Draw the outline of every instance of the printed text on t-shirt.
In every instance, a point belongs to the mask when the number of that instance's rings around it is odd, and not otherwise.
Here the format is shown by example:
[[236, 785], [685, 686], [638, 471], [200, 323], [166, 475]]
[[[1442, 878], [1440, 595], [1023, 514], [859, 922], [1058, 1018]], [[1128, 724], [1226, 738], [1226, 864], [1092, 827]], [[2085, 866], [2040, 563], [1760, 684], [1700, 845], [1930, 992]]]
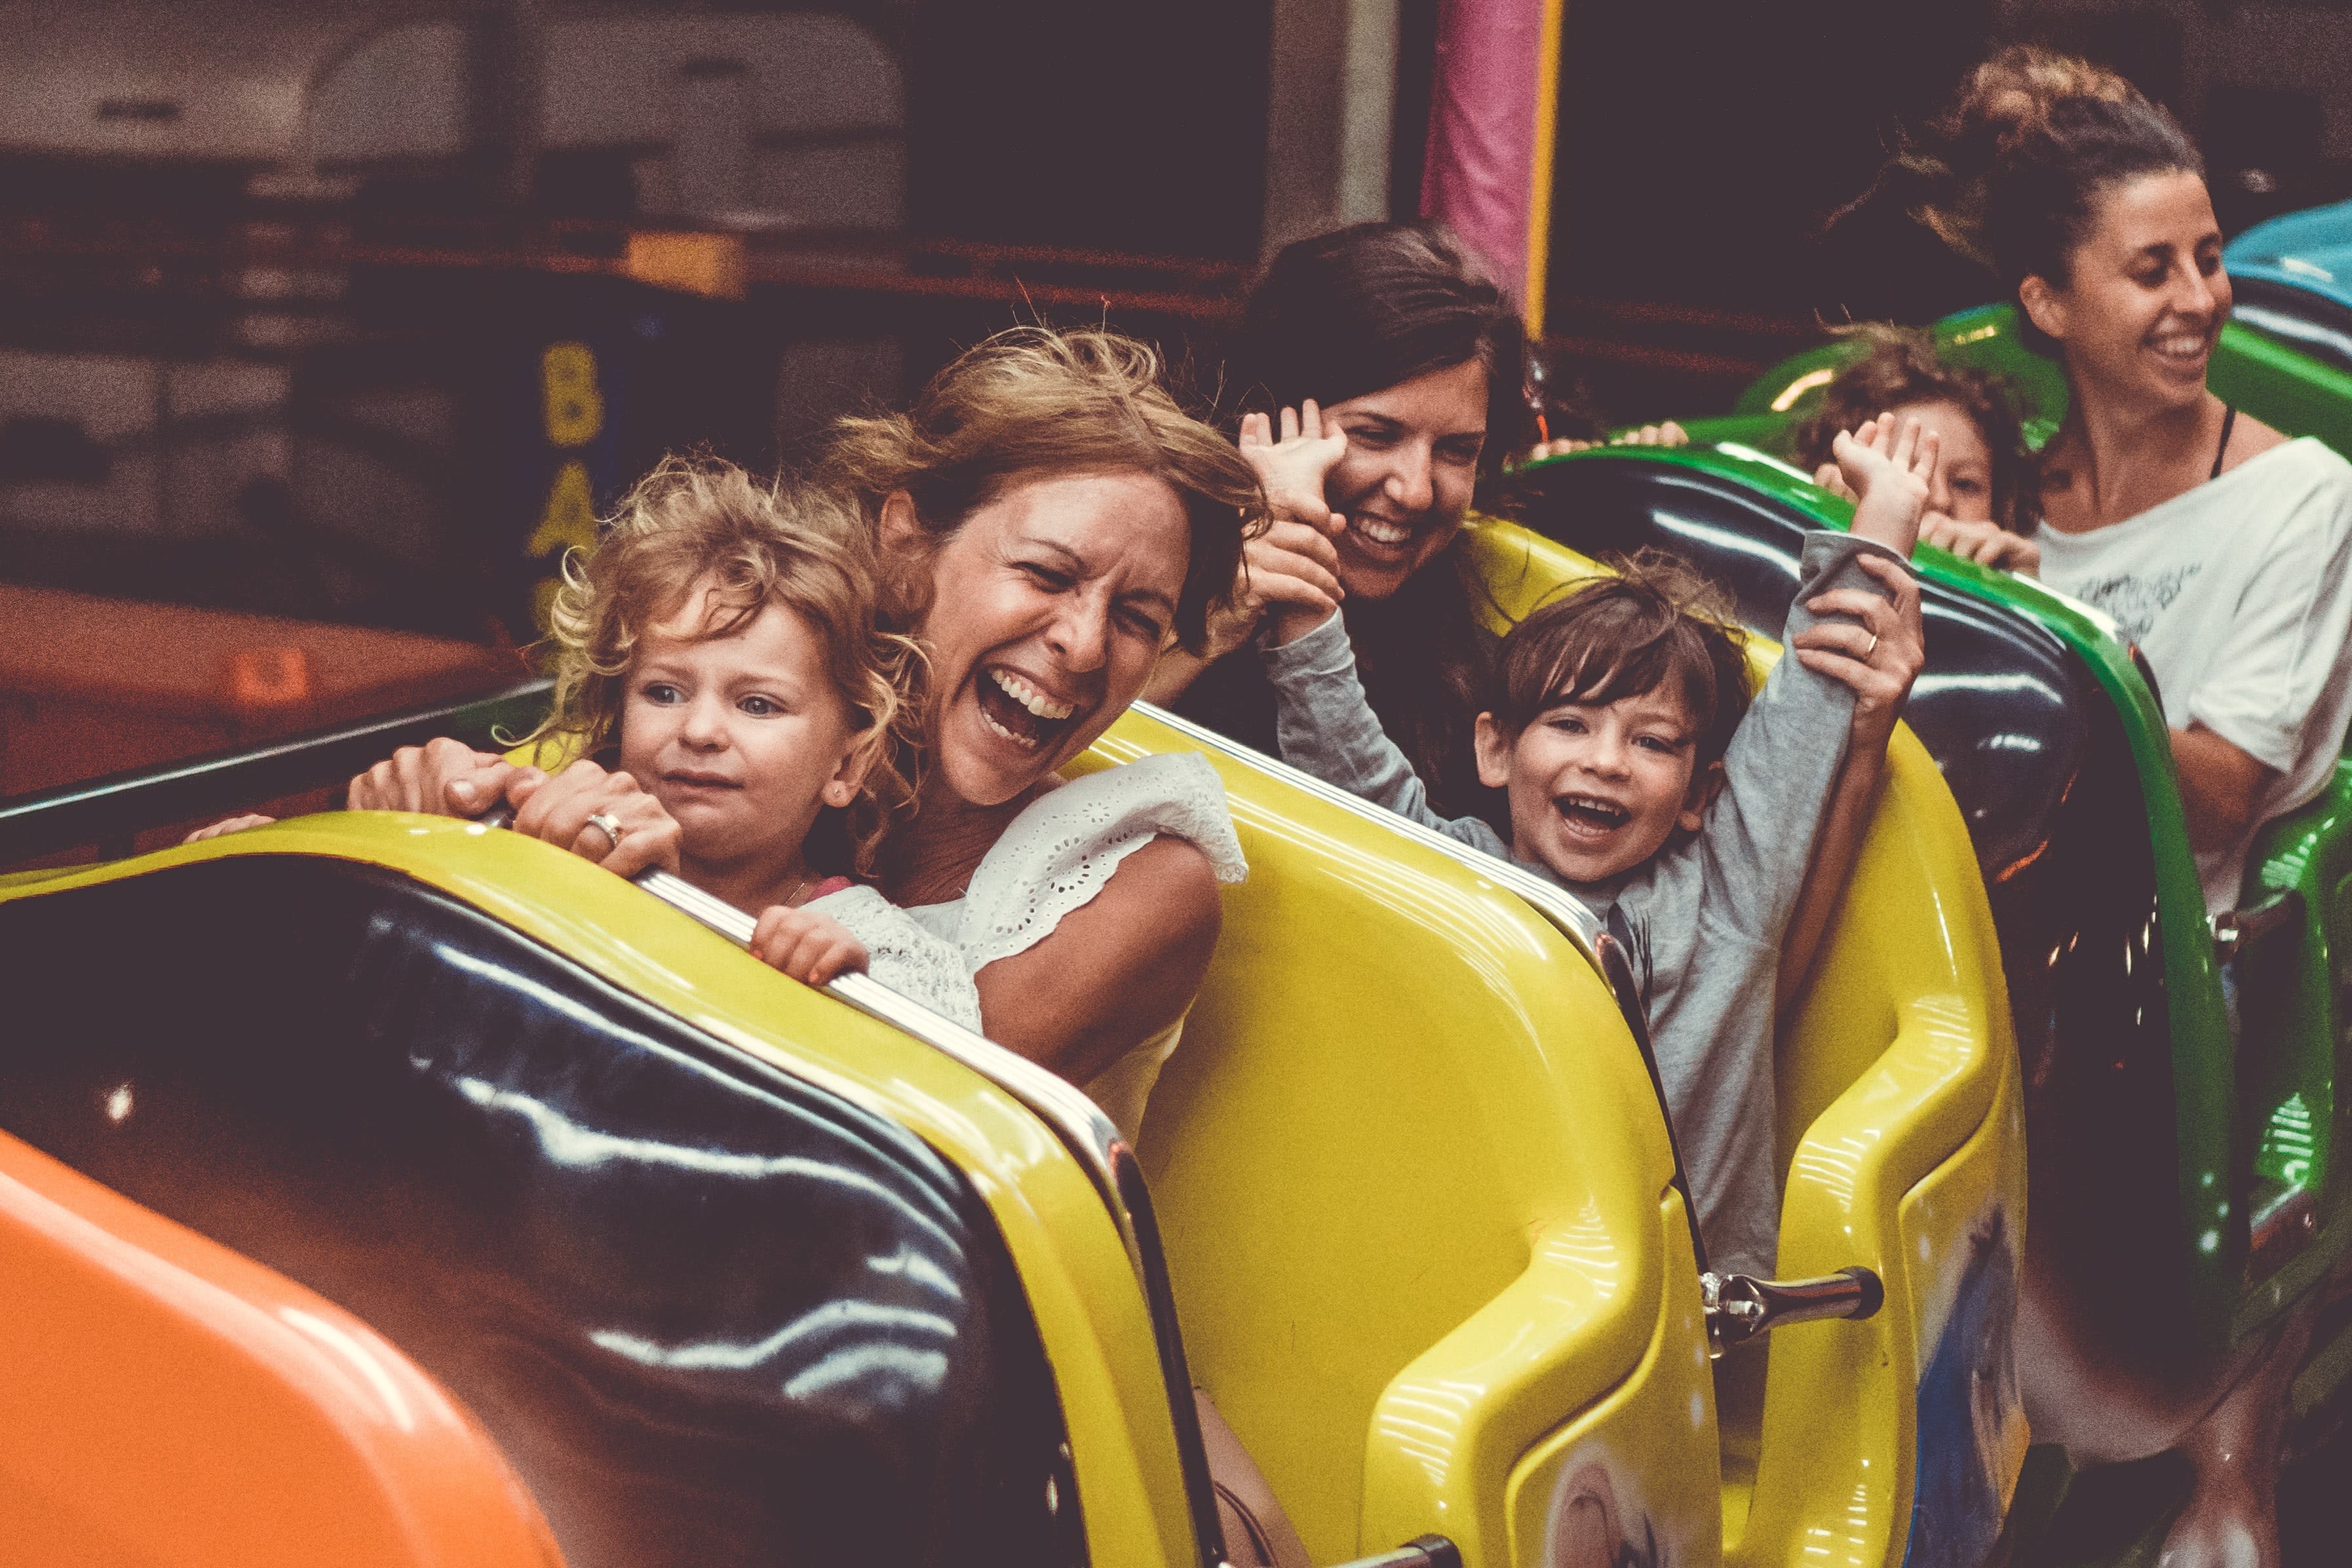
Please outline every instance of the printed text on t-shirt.
[[2116, 621], [2126, 640], [2136, 643], [2143, 641], [2159, 615], [2176, 601], [2189, 582], [2201, 571], [2204, 562], [2200, 560], [2146, 574], [2126, 572], [2094, 580], [2074, 588], [2074, 595], [2102, 609]]

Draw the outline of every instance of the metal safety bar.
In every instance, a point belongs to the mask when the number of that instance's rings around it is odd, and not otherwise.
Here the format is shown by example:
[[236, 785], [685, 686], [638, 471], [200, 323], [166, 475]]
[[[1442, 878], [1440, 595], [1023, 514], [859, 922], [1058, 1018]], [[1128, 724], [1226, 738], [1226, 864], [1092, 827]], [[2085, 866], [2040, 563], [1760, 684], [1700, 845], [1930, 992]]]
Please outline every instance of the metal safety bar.
[[1335, 1565], [1335, 1568], [1463, 1568], [1460, 1549], [1448, 1538], [1442, 1535], [1431, 1534], [1415, 1538], [1402, 1546], [1388, 1552]]
[[1761, 1280], [1742, 1274], [1702, 1273], [1701, 1285], [1712, 1356], [1718, 1357], [1727, 1349], [1793, 1323], [1834, 1319], [1862, 1320], [1874, 1316], [1885, 1303], [1884, 1282], [1873, 1270], [1856, 1266], [1825, 1277], [1782, 1281]]
[[142, 829], [229, 811], [287, 795], [341, 782], [405, 746], [448, 735], [478, 746], [502, 728], [529, 729], [543, 713], [551, 683], [543, 679], [519, 683], [480, 698], [415, 710], [207, 758], [140, 769], [0, 800], [0, 866], [83, 845], [123, 846]]
[[2298, 889], [2280, 890], [2255, 905], [2221, 912], [2210, 917], [2218, 962], [2229, 963], [2249, 946], [2281, 930], [2302, 925], [2305, 903]]

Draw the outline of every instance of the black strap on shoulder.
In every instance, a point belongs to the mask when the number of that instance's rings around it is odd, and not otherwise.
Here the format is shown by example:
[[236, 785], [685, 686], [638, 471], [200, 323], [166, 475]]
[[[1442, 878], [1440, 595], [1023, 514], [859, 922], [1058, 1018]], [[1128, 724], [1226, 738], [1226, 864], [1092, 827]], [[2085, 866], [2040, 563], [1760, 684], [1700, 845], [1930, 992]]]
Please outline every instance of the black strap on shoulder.
[[2238, 413], [2234, 405], [2225, 405], [2225, 414], [2219, 443], [2209, 479], [2219, 477], [2222, 471], [2229, 443]]

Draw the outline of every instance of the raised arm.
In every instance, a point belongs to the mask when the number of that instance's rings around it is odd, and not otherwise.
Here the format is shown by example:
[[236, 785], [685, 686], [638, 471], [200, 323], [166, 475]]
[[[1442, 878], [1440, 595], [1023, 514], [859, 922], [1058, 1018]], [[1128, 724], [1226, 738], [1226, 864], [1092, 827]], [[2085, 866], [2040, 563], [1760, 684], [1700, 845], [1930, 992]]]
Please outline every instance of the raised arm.
[[[1726, 758], [1727, 785], [1703, 842], [1724, 916], [1781, 952], [1780, 995], [1791, 996], [1852, 871], [1907, 675], [1890, 695], [1878, 664], [1916, 671], [1906, 642], [1916, 615], [1916, 591], [1905, 562], [1915, 541], [1935, 459], [1935, 443], [1910, 419], [1895, 431], [1881, 419], [1837, 440], [1845, 479], [1861, 497], [1850, 533], [1819, 532], [1807, 537], [1799, 594], [1788, 619], [1790, 653], [1774, 671], [1734, 737]], [[1851, 748], [1858, 740], [1870, 753], [1849, 787], [1843, 783]]]
[[1346, 436], [1336, 428], [1325, 434], [1317, 404], [1309, 399], [1301, 410], [1282, 410], [1282, 437], [1276, 440], [1266, 414], [1245, 415], [1241, 425], [1239, 445], [1266, 493], [1272, 522], [1266, 533], [1247, 540], [1227, 604], [1211, 613], [1205, 647], [1198, 653], [1171, 646], [1162, 653], [1143, 692], [1144, 699], [1164, 705], [1180, 698], [1208, 664], [1243, 646], [1270, 612], [1285, 609], [1309, 612], [1318, 619], [1344, 599], [1333, 538], [1345, 526], [1344, 518], [1332, 512], [1324, 497], [1324, 478], [1346, 451]]
[[1817, 615], [1842, 612], [1854, 617], [1853, 624], [1819, 624], [1799, 634], [1793, 653], [1808, 668], [1848, 685], [1855, 695], [1845, 759], [1828, 804], [1803, 886], [1782, 937], [1776, 988], [1780, 1009], [1794, 1004], [1859, 857], [1885, 775], [1887, 746], [1912, 685], [1925, 664], [1924, 631], [1916, 580], [1884, 557], [1868, 556], [1855, 563], [1883, 586], [1890, 599], [1851, 589], [1814, 596], [1807, 609]]

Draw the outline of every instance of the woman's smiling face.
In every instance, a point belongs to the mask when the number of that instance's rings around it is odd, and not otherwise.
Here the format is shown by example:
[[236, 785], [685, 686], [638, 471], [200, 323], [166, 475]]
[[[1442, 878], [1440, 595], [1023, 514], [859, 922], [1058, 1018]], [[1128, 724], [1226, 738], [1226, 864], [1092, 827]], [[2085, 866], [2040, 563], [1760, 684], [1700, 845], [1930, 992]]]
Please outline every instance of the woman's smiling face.
[[[933, 596], [919, 632], [931, 663], [931, 750], [940, 779], [956, 797], [981, 807], [1007, 803], [1081, 753], [1139, 696], [1170, 632], [1190, 560], [1190, 520], [1175, 490], [1147, 473], [1046, 476], [1015, 484], [972, 512], [932, 556]], [[915, 526], [902, 494], [884, 508], [885, 549], [908, 549]]]
[[1335, 424], [1347, 435], [1348, 450], [1326, 480], [1326, 499], [1348, 524], [1336, 542], [1339, 579], [1351, 601], [1385, 600], [1453, 540], [1470, 503], [1486, 433], [1488, 378], [1485, 365], [1474, 360], [1423, 374], [1391, 387], [1334, 404], [1323, 412], [1327, 429]]
[[2038, 277], [2026, 279], [2020, 295], [2038, 326], [2063, 343], [2071, 369], [2116, 393], [2157, 406], [2190, 407], [2205, 398], [2208, 363], [2232, 302], [2231, 286], [2221, 263], [2222, 238], [2203, 179], [2184, 170], [2120, 181], [2097, 200], [2092, 231], [2067, 255], [2068, 281], [2062, 287]]

